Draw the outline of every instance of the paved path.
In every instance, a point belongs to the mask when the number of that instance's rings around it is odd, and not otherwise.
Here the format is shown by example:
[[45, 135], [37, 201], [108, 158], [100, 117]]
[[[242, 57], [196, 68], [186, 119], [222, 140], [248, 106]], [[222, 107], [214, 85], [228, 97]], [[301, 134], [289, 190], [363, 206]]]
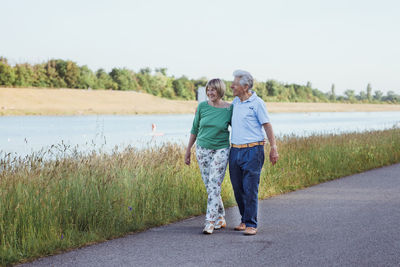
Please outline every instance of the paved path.
[[306, 189], [271, 198], [260, 202], [259, 211], [260, 228], [257, 236], [245, 236], [233, 230], [233, 226], [239, 222], [237, 206], [227, 210], [228, 229], [220, 230], [209, 236], [201, 234], [203, 216], [193, 218], [169, 225], [157, 228], [51, 257], [41, 259], [25, 266], [240, 266], [400, 266], [400, 164], [373, 170], [322, 184]]

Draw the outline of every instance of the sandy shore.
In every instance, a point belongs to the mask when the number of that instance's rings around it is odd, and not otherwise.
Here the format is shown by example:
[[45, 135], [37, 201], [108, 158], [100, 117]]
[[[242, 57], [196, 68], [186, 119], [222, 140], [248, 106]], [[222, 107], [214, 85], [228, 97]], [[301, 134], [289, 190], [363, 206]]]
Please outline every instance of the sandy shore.
[[[82, 115], [105, 114], [142, 114], [175, 113], [179, 114], [186, 113], [193, 113], [197, 105], [196, 101], [169, 100], [147, 94], [130, 91], [92, 90], [64, 89], [10, 88], [0, 88], [0, 115]], [[279, 103], [269, 102], [267, 105], [269, 112], [281, 113], [286, 112], [344, 112], [367, 111], [400, 111], [400, 105], [380, 104], [354, 104], [332, 103]]]

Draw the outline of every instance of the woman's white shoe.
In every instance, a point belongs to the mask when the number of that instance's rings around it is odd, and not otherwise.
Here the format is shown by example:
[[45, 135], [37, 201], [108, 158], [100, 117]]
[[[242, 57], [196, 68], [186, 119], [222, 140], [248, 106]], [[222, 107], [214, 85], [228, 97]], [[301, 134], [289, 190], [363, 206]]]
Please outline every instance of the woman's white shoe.
[[206, 234], [212, 234], [214, 229], [214, 224], [207, 222], [203, 230], [203, 233]]
[[226, 226], [226, 222], [224, 218], [223, 217], [219, 217], [221, 218], [218, 218], [215, 224], [215, 225], [214, 229], [218, 230], [217, 229], [225, 228]]

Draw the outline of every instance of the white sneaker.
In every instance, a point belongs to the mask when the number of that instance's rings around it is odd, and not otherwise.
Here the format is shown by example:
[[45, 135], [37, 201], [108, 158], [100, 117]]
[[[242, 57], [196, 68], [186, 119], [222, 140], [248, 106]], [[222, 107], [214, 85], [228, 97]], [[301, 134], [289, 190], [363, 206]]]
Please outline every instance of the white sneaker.
[[225, 217], [219, 217], [216, 222], [215, 225], [214, 229], [218, 230], [217, 229], [225, 228], [226, 226], [226, 222], [224, 218]]
[[206, 234], [212, 234], [214, 229], [214, 224], [213, 224], [209, 222], [207, 222], [203, 230], [203, 233]]

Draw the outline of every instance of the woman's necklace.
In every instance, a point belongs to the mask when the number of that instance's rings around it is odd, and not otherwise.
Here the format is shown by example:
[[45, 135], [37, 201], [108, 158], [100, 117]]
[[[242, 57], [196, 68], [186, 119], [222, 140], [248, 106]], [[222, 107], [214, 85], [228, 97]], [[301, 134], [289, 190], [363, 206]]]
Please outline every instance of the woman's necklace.
[[218, 103], [215, 103], [211, 101], [208, 103], [212, 106], [218, 108], [223, 107], [223, 105], [221, 104], [223, 104], [221, 100], [218, 100]]

